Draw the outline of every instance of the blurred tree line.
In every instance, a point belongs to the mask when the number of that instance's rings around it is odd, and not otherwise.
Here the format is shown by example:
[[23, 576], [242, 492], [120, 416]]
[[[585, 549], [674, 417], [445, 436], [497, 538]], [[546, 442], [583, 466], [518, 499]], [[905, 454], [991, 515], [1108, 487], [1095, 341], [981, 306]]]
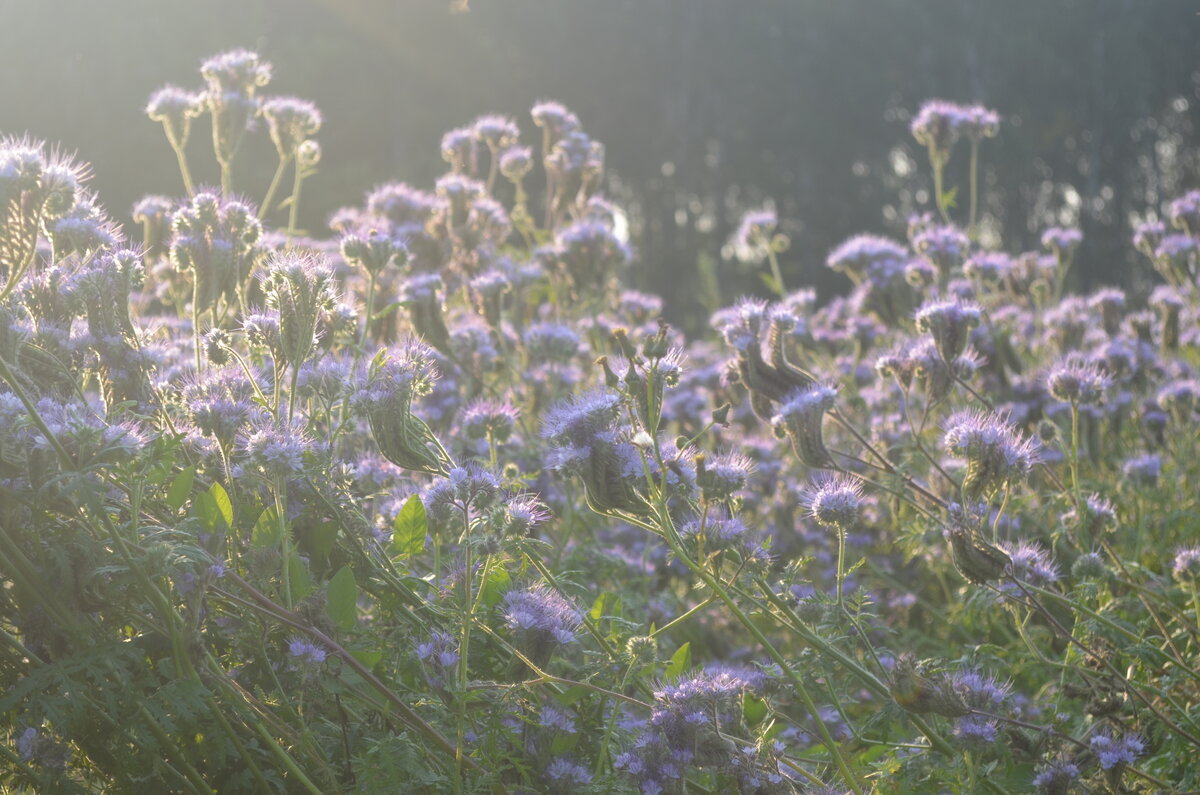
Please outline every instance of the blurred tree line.
[[[455, 13], [447, 0], [207, 0], [203, 3], [0, 0], [0, 131], [55, 140], [95, 165], [95, 186], [112, 215], [126, 222], [131, 204], [146, 192], [179, 193], [182, 186], [160, 128], [140, 113], [149, 92], [166, 82], [199, 86], [198, 64], [207, 55], [237, 46], [256, 48], [276, 66], [270, 91], [313, 99], [325, 112], [321, 172], [306, 185], [302, 221], [314, 234], [325, 234], [324, 218], [380, 182], [400, 179], [426, 187], [444, 170], [437, 151], [441, 133], [490, 111], [514, 115], [535, 142], [527, 111], [536, 99], [557, 98], [579, 114], [587, 131], [607, 145], [612, 195], [629, 205], [638, 260], [632, 282], [667, 296], [672, 317], [693, 327], [703, 322], [710, 304], [761, 289], [756, 276], [722, 261], [722, 250], [742, 211], [772, 198], [793, 242], [783, 261], [788, 286], [815, 285], [825, 293], [844, 286], [822, 268], [826, 251], [859, 230], [901, 235], [908, 213], [931, 208], [929, 166], [908, 133], [908, 117], [926, 97], [983, 102], [1005, 117], [1000, 136], [982, 148], [990, 232], [1011, 248], [1035, 247], [1039, 229], [1054, 223], [1079, 224], [1086, 235], [1075, 273], [1089, 284], [1133, 284], [1148, 271], [1129, 246], [1130, 223], [1200, 181], [1197, 118], [1200, 102], [1200, 2], [1174, 0], [472, 0], [469, 13]], [[238, 187], [259, 201], [274, 167], [273, 152], [262, 134], [238, 158]], [[190, 147], [198, 180], [216, 181], [203, 124]], [[965, 152], [951, 162], [950, 183], [965, 182]]]

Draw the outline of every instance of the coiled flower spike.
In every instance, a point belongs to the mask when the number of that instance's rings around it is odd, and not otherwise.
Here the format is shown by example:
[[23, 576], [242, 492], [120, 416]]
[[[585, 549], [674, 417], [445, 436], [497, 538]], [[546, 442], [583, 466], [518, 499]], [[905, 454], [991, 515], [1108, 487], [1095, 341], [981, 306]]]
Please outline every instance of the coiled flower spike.
[[1011, 423], [1007, 414], [995, 412], [967, 411], [953, 414], [947, 423], [944, 444], [947, 452], [966, 458], [967, 471], [962, 484], [963, 498], [968, 503], [973, 503], [992, 494], [999, 489], [1026, 477], [1038, 459], [1037, 445], [1033, 440], [1024, 437]]
[[428, 394], [437, 378], [433, 350], [418, 341], [409, 341], [397, 349], [381, 352], [371, 364], [366, 385], [355, 397], [356, 406], [366, 416], [381, 453], [385, 458], [401, 468], [432, 474], [448, 471], [450, 462], [426, 423], [414, 414], [412, 407], [414, 398]]
[[807, 466], [820, 469], [831, 468], [834, 462], [823, 441], [822, 424], [824, 416], [834, 405], [837, 392], [835, 387], [823, 384], [815, 384], [807, 388], [794, 392], [780, 407], [772, 422], [777, 432], [784, 434], [789, 438], [798, 457]]

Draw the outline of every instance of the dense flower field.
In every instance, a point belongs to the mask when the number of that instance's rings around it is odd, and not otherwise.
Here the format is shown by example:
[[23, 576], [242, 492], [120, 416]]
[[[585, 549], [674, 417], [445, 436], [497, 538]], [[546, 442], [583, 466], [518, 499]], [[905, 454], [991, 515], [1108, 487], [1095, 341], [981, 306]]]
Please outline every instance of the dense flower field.
[[[687, 340], [660, 320], [661, 299], [622, 288], [623, 271], [641, 266], [623, 235], [623, 213], [603, 198], [604, 149], [562, 104], [535, 105], [531, 146], [512, 117], [484, 116], [441, 140], [448, 171], [430, 191], [388, 182], [330, 219], [331, 237], [296, 229], [303, 185], [320, 163], [320, 111], [302, 99], [263, 96], [272, 71], [255, 53], [234, 50], [204, 62], [202, 90], [160, 89], [146, 107], [179, 157], [181, 195], [145, 197], [125, 230], [86, 188], [87, 168], [41, 142], [10, 136], [0, 146], [0, 783], [19, 792], [349, 792], [1170, 792], [1200, 789], [1200, 515], [1197, 511], [1200, 191], [1180, 196], [1132, 236], [1160, 284], [1147, 295], [1068, 292], [1078, 230], [1045, 229], [1040, 252], [984, 251], [977, 242], [978, 164], [1003, 121], [984, 107], [927, 102], [911, 130], [928, 152], [937, 211], [911, 219], [907, 240], [857, 235], [827, 256], [850, 290], [820, 307], [813, 291], [787, 288], [786, 241], [771, 210], [748, 213], [729, 249], [759, 266], [773, 299], [741, 298], [713, 316], [711, 338]], [[269, 134], [279, 166], [259, 205], [233, 189], [244, 136]], [[188, 163], [210, 121], [221, 186], [194, 185]], [[944, 185], [951, 158], [970, 158], [967, 185]]]

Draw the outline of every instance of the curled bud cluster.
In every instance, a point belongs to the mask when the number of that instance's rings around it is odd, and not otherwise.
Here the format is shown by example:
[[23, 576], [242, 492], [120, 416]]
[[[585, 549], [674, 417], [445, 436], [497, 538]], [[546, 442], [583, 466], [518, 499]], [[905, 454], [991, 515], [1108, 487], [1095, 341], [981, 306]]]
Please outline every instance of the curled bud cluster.
[[1009, 417], [1002, 413], [982, 411], [965, 411], [951, 416], [945, 426], [944, 444], [947, 452], [962, 457], [966, 462], [966, 472], [962, 484], [962, 494], [967, 503], [973, 503], [1007, 486], [1024, 480], [1039, 458], [1038, 445], [1032, 440], [1022, 435], [1013, 425]]

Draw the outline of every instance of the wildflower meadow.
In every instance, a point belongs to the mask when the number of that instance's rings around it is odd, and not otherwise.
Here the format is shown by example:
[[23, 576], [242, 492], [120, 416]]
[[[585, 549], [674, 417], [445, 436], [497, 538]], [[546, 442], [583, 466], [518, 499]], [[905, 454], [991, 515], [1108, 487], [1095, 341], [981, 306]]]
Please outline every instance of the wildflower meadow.
[[[64, 152], [87, 141], [42, 142], [10, 129], [0, 143], [0, 786], [5, 792], [368, 793], [1176, 793], [1200, 790], [1200, 190], [1163, 198], [1130, 233], [1148, 290], [1081, 285], [1078, 228], [1043, 228], [1038, 250], [1012, 251], [980, 234], [987, 184], [979, 176], [997, 136], [1020, 136], [1003, 109], [933, 100], [912, 109], [911, 133], [934, 185], [931, 211], [909, 218], [906, 238], [865, 231], [830, 251], [805, 251], [772, 204], [746, 213], [726, 249], [762, 277], [757, 296], [724, 295], [704, 334], [686, 335], [663, 320], [663, 300], [626, 286], [641, 262], [621, 208], [607, 198], [604, 146], [569, 107], [551, 100], [479, 117], [428, 146], [446, 172], [430, 186], [379, 180], [319, 230], [298, 227], [314, 173], [340, 167], [321, 155], [322, 112], [307, 100], [272, 94], [272, 66], [255, 52], [234, 49], [204, 60], [194, 86], [157, 88], [131, 125], [158, 125], [179, 166], [174, 192], [107, 209], [88, 186], [91, 167]], [[268, 185], [238, 178], [252, 136], [272, 143], [278, 165]], [[823, 260], [843, 289], [827, 301], [795, 276], [800, 258]], [[202, 157], [220, 178], [205, 185], [191, 171]]]

